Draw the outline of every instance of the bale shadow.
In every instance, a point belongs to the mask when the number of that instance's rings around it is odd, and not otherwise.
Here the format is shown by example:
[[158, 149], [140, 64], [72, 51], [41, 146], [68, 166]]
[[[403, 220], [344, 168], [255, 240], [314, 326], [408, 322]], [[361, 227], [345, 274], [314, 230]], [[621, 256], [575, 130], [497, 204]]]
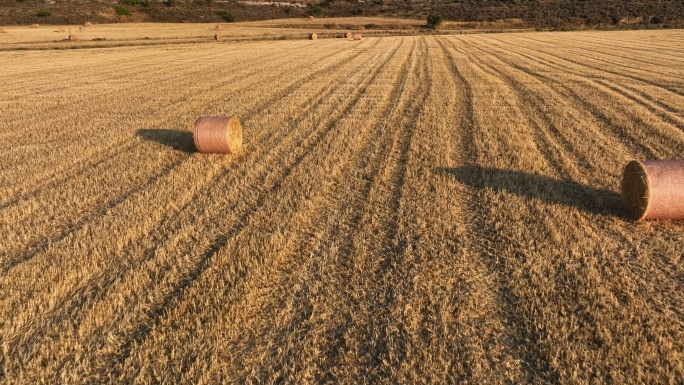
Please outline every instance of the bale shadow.
[[140, 129], [136, 131], [136, 135], [147, 141], [153, 141], [180, 151], [191, 153], [196, 152], [192, 132], [180, 130], [168, 129], [163, 129]]
[[476, 189], [483, 189], [490, 188], [496, 191], [503, 191], [531, 199], [535, 198], [551, 204], [560, 204], [578, 209], [589, 213], [616, 217], [624, 219], [634, 219], [622, 200], [621, 195], [613, 191], [591, 187], [569, 180], [560, 180], [545, 176], [515, 171], [469, 165], [455, 168], [438, 167], [434, 169], [435, 172], [450, 175], [460, 182]]

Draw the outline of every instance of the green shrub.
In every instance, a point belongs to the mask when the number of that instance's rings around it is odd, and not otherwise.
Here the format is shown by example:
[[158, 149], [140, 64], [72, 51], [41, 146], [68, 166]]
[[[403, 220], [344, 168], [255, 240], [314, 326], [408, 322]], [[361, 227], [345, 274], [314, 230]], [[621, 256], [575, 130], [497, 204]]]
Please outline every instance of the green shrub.
[[52, 16], [51, 12], [47, 10], [43, 9], [40, 9], [36, 15], [36, 16], [41, 17], [45, 17]]
[[148, 6], [150, 5], [150, 1], [148, 0], [124, 0], [123, 2], [128, 5], [133, 6], [137, 5]]
[[427, 18], [427, 26], [434, 29], [438, 27], [442, 22], [443, 21], [441, 16], [436, 14], [430, 14]]
[[308, 14], [314, 16], [320, 16], [323, 12], [321, 7], [317, 5], [309, 5]]
[[227, 22], [235, 22], [236, 19], [232, 13], [233, 12], [227, 11], [222, 11], [217, 13], [222, 17], [223, 21], [224, 20]]
[[114, 8], [117, 15], [124, 16], [129, 16], [132, 14], [130, 10], [128, 8], [121, 6], [115, 6]]

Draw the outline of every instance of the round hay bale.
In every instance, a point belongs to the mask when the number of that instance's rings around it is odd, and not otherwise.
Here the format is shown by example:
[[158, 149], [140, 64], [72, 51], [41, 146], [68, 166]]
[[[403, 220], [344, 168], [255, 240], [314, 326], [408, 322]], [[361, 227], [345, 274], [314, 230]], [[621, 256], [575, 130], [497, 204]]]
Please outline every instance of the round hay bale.
[[242, 126], [236, 116], [210, 116], [198, 118], [194, 123], [193, 132], [194, 143], [198, 152], [205, 153], [217, 153], [234, 154], [240, 151], [242, 147]]
[[219, 41], [220, 41], [222, 37], [221, 36], [220, 34], [215, 34], [213, 37], [214, 40]]
[[78, 40], [78, 36], [74, 34], [69, 34], [67, 38], [70, 41], [76, 41]]
[[361, 25], [358, 27], [358, 30], [363, 31], [365, 30], [365, 27]]
[[90, 22], [85, 22], [84, 25], [84, 27], [92, 27], [92, 23]]
[[313, 33], [309, 34], [309, 40], [317, 40], [317, 35], [316, 33]]
[[345, 32], [343, 35], [343, 37], [347, 39], [351, 39], [352, 38], [352, 34], [349, 32]]
[[313, 16], [309, 16], [308, 19], [309, 21], [313, 21], [314, 19], [314, 17]]
[[223, 27], [219, 24], [220, 25], [216, 25], [215, 28], [217, 30], [221, 30], [222, 28]]
[[625, 168], [621, 185], [622, 195], [625, 202], [637, 219], [684, 219], [684, 160], [654, 160], [652, 161], [630, 161]]
[[353, 36], [353, 40], [358, 41], [362, 40], [362, 35], [359, 33], [354, 33]]
[[1, 28], [0, 31], [0, 33], [7, 33], [11, 32], [9, 30], [5, 28]]
[[38, 24], [33, 24], [32, 23], [31, 28], [40, 28], [40, 25]]
[[56, 32], [62, 33], [66, 32], [66, 29], [62, 27], [61, 27], [59, 28], [58, 28]]

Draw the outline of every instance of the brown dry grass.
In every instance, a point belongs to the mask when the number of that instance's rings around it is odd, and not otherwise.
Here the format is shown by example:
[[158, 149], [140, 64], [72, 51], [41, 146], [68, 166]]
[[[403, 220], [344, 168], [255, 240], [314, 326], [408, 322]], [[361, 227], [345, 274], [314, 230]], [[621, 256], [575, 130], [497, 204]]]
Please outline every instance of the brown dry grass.
[[[312, 383], [682, 383], [684, 379], [683, 221], [634, 222], [629, 218], [618, 192], [623, 165], [630, 159], [681, 157], [684, 149], [684, 35], [682, 31], [610, 32], [368, 38], [352, 46], [345, 40], [246, 42], [225, 46], [200, 44], [113, 48], [88, 51], [4, 51], [0, 83], [0, 300], [0, 381], [12, 383]], [[194, 154], [190, 127], [196, 116], [238, 113], [244, 126], [245, 154], [234, 156]], [[153, 71], [121, 71], [133, 64]]]

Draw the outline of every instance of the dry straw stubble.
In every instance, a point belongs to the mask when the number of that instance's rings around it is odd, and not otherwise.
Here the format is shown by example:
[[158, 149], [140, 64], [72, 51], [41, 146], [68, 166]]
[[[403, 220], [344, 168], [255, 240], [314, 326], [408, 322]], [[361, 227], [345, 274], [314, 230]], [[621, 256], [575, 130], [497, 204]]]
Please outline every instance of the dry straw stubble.
[[[57, 383], [68, 377], [87, 384], [117, 377], [121, 383], [265, 382], [278, 377], [297, 383], [334, 376], [338, 382], [464, 382], [490, 384], [521, 383], [679, 383], [683, 372], [684, 332], [678, 312], [684, 299], [677, 267], [681, 265], [682, 220], [637, 225], [622, 219], [623, 205], [605, 212], [598, 202], [613, 202], [624, 160], [644, 156], [640, 143], [663, 158], [681, 157], [684, 141], [680, 129], [643, 104], [657, 99], [678, 113], [682, 98], [652, 85], [681, 88], [684, 45], [684, 30], [398, 37], [373, 38], [355, 47], [332, 41], [320, 46], [302, 40], [241, 42], [229, 54], [218, 44], [190, 44], [178, 50], [163, 46], [68, 51], [35, 50], [3, 55], [3, 99], [14, 98], [17, 109], [0, 100], [0, 132], [6, 145], [0, 177], [0, 288], [0, 333], [3, 337], [2, 377], [18, 384]], [[192, 149], [190, 130], [163, 130], [168, 140], [130, 141], [133, 127], [172, 127], [201, 111], [244, 111], [255, 143], [244, 156], [205, 155], [168, 150], [181, 141]], [[54, 110], [66, 98], [63, 92], [41, 92], [40, 98], [24, 97], [28, 86], [58, 89], [70, 78], [69, 102], [80, 108]], [[150, 69], [139, 82], [118, 82], [121, 66], [133, 62]], [[634, 119], [647, 123], [619, 131], [615, 125]], [[126, 105], [126, 123], [116, 124], [120, 111], [111, 105]], [[598, 105], [606, 121], [594, 116]], [[632, 88], [644, 97], [629, 98]]]

